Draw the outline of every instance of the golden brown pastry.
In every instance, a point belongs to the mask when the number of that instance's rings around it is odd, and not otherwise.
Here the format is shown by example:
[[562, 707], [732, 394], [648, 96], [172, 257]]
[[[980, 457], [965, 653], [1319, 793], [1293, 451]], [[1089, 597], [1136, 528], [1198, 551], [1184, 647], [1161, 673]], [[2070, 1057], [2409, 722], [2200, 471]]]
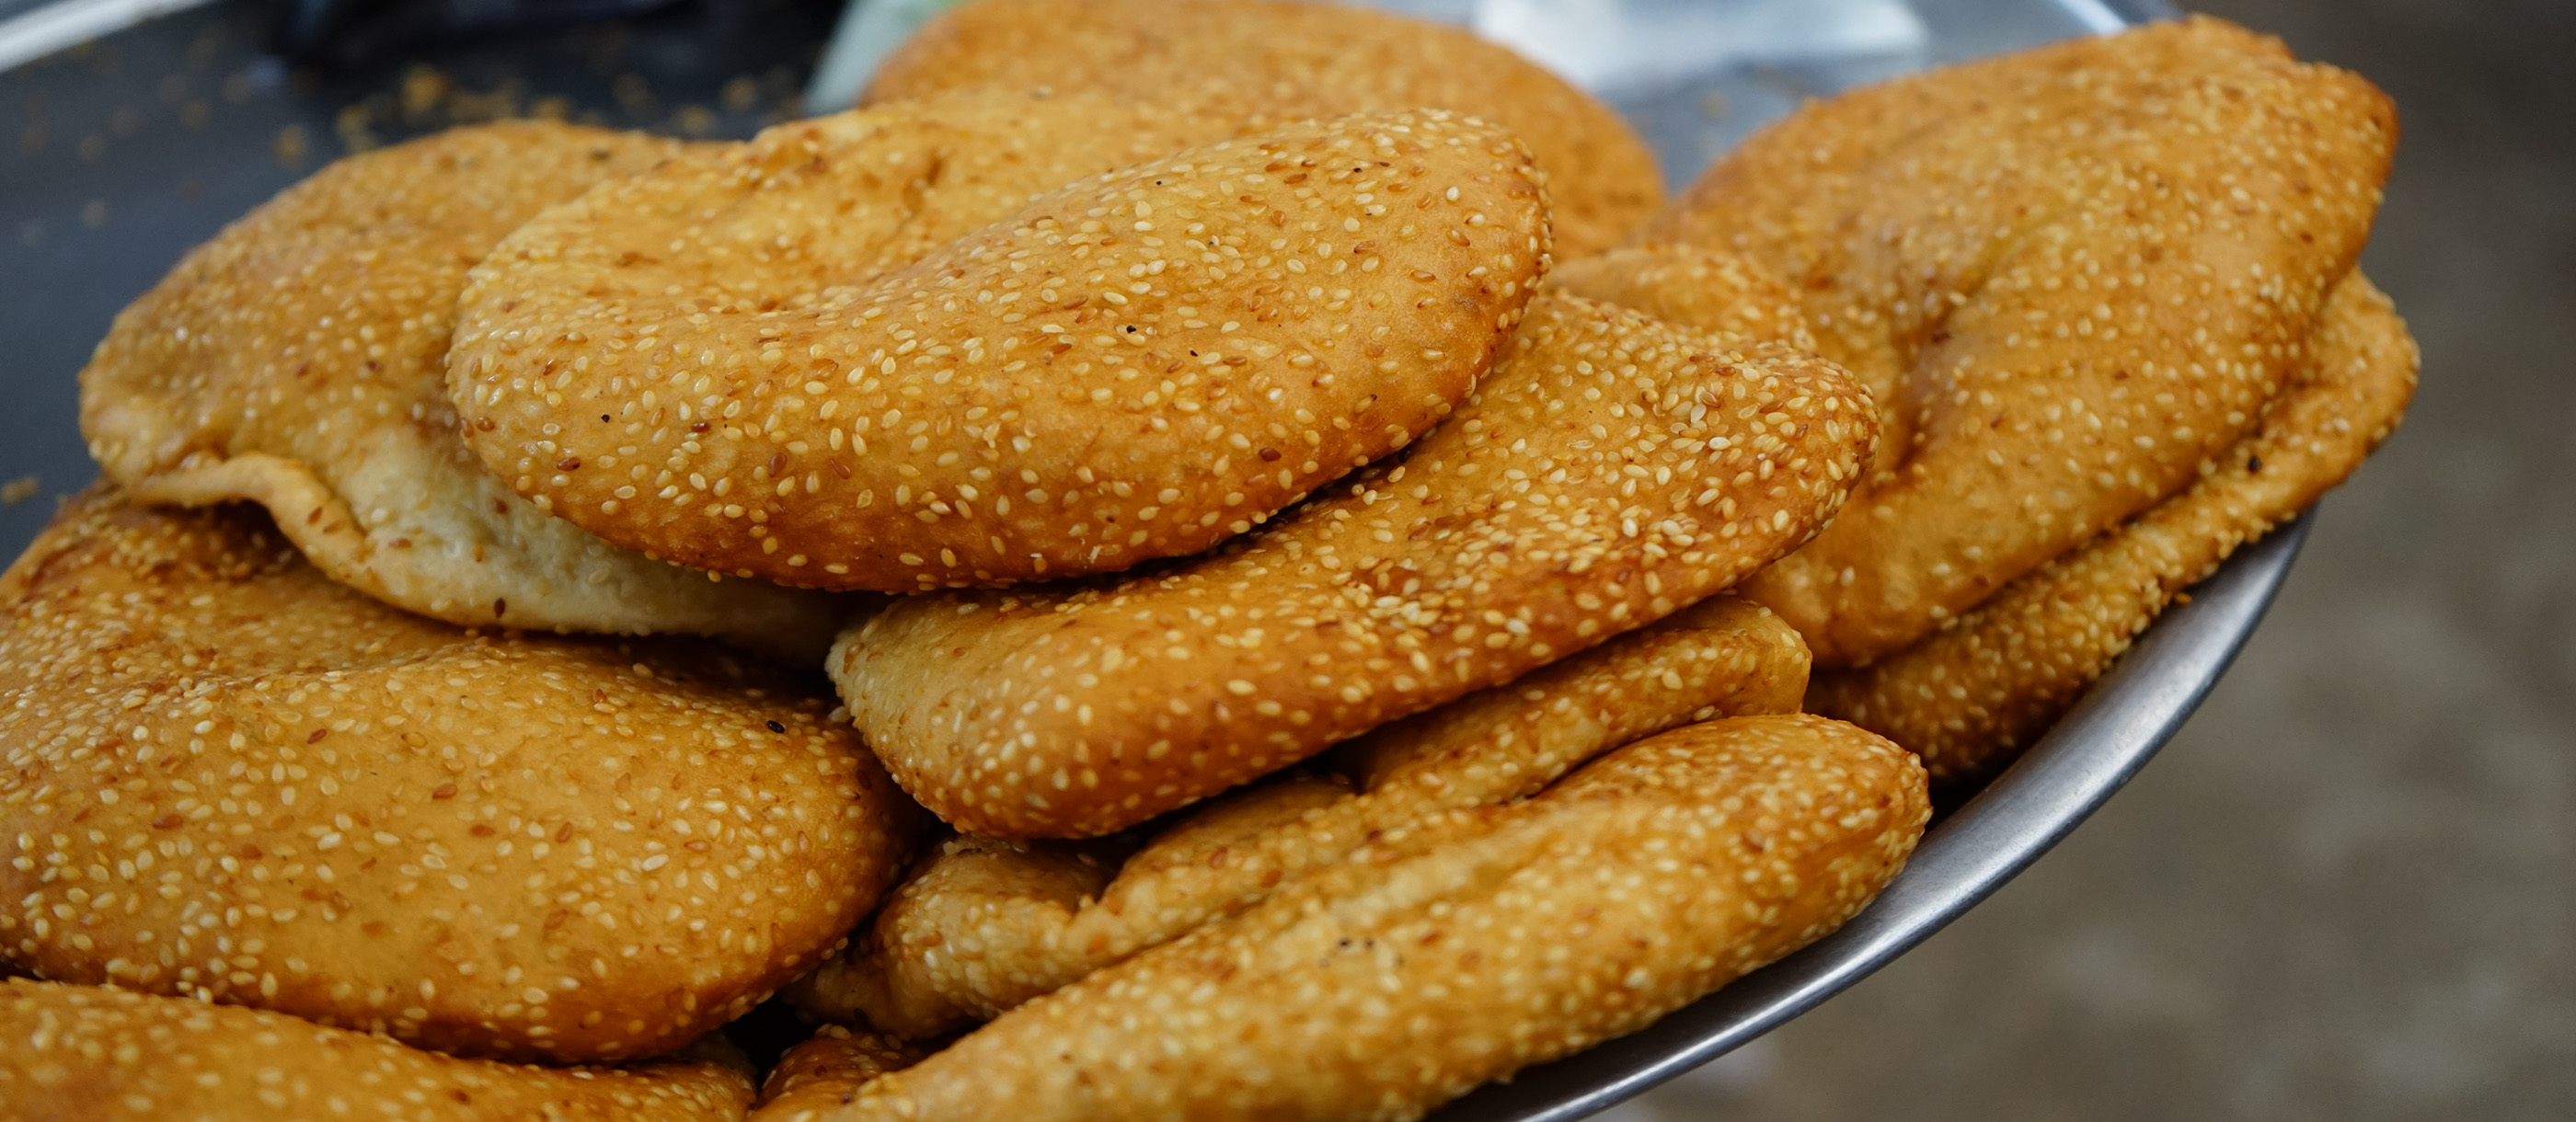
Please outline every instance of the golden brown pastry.
[[1807, 651], [1796, 633], [1761, 607], [1721, 594], [1649, 627], [1349, 742], [1333, 755], [1338, 774], [1278, 778], [1222, 796], [1192, 811], [1121, 863], [1063, 844], [954, 839], [916, 869], [848, 950], [787, 991], [807, 1014], [861, 1023], [909, 1037], [928, 1037], [986, 1018], [1253, 903], [1289, 879], [1339, 860], [1377, 834], [1444, 812], [1525, 798], [1599, 753], [1682, 724], [1725, 716], [1796, 712], [1806, 685]]
[[1525, 150], [1499, 130], [1436, 111], [1341, 118], [1181, 152], [1032, 199], [989, 225], [949, 231], [913, 263], [884, 258], [938, 195], [936, 116], [921, 107], [891, 106], [797, 126], [597, 190], [518, 229], [478, 268], [463, 300], [449, 370], [470, 443], [499, 477], [543, 507], [610, 540], [699, 567], [810, 586], [911, 591], [1103, 572], [1204, 549], [1429, 428], [1475, 385], [1516, 320], [1548, 258], [1545, 208]]
[[737, 1016], [825, 956], [894, 879], [919, 814], [803, 682], [704, 642], [612, 643], [474, 633], [399, 612], [330, 582], [249, 509], [147, 510], [103, 489], [71, 505], [0, 581], [0, 855], [0, 962], [41, 977], [258, 1006], [453, 1052], [573, 1062], [662, 1054]]
[[1086, 586], [912, 597], [843, 636], [829, 666], [856, 723], [905, 789], [960, 831], [1006, 837], [1097, 835], [1114, 831], [1293, 763], [1360, 732], [1511, 678], [1695, 603], [1806, 540], [1833, 512], [1867, 456], [1874, 429], [1868, 399], [1836, 369], [1805, 354], [1767, 346], [1740, 350], [1616, 307], [1551, 292], [1540, 296], [1496, 371], [1451, 419], [1398, 462], [1373, 466], [1264, 530], [1187, 564]]
[[82, 375], [84, 431], [105, 474], [145, 501], [201, 505], [244, 498], [268, 506], [285, 534], [332, 578], [405, 609], [461, 624], [625, 633], [676, 632], [725, 635], [768, 650], [813, 657], [843, 612], [826, 599], [751, 582], [719, 581], [612, 546], [532, 506], [488, 475], [458, 439], [445, 384], [445, 357], [458, 294], [470, 267], [506, 234], [541, 209], [689, 150], [679, 142], [544, 121], [470, 126], [336, 162], [226, 229], [120, 314]]
[[922, 1046], [884, 1036], [850, 1030], [838, 1025], [823, 1025], [809, 1039], [790, 1048], [766, 1076], [748, 1122], [813, 1122], [829, 1110], [853, 1101], [858, 1087], [875, 1077], [916, 1063], [928, 1050]]
[[753, 1096], [746, 1064], [707, 1048], [629, 1068], [548, 1068], [445, 1056], [346, 1029], [324, 1027], [279, 1014], [104, 988], [7, 979], [0, 982], [0, 1122], [147, 1120], [154, 1122], [318, 1122], [338, 1118], [446, 1122], [731, 1122], [742, 1117]]
[[973, 0], [932, 19], [881, 65], [863, 101], [873, 105], [972, 85], [1102, 91], [1224, 116], [1249, 133], [1301, 118], [1433, 107], [1471, 114], [1507, 127], [1527, 144], [1546, 174], [1560, 253], [1576, 257], [1614, 245], [1659, 206], [1663, 191], [1654, 156], [1614, 111], [1516, 54], [1460, 29], [1360, 7], [1274, 0]]
[[1808, 636], [1820, 666], [1858, 665], [1901, 649], [2052, 558], [2179, 490], [2250, 430], [2296, 367], [2328, 293], [2349, 271], [2369, 231], [2397, 133], [2388, 99], [2354, 74], [2294, 61], [2278, 42], [2215, 20], [2197, 19], [2064, 43], [1888, 83], [1807, 106], [1721, 161], [1643, 236], [1654, 241], [1730, 249], [1780, 278], [1801, 298], [1825, 356], [1847, 366], [1877, 395], [1887, 432], [1872, 475], [1833, 528], [1745, 586]]
[[1445, 814], [1383, 835], [1344, 861], [1293, 881], [1259, 904], [1020, 1007], [916, 1065], [865, 1084], [852, 1104], [821, 1119], [1203, 1120], [1410, 1119], [1478, 1084], [1626, 1033], [1832, 930], [1867, 902], [1905, 862], [1929, 815], [1919, 763], [1896, 746], [1848, 724], [1797, 714], [1699, 723], [1617, 750], [1528, 802]]
[[1819, 348], [1797, 296], [1749, 259], [1727, 251], [1677, 246], [1625, 247], [1560, 264], [1550, 272], [1546, 283], [1561, 291], [1613, 303], [1689, 328], [1749, 342], [1770, 341], [1813, 352]]
[[1812, 709], [1872, 728], [1919, 753], [1935, 778], [1956, 778], [1992, 769], [2047, 728], [2182, 588], [2203, 579], [2238, 546], [2296, 514], [2351, 473], [2399, 421], [2415, 384], [2417, 349], [2385, 296], [2356, 271], [2336, 288], [2300, 379], [2280, 394], [2253, 434], [2228, 451], [2214, 470], [2131, 522], [2019, 579], [1941, 632], [1869, 667], [1819, 674], [1808, 699]]

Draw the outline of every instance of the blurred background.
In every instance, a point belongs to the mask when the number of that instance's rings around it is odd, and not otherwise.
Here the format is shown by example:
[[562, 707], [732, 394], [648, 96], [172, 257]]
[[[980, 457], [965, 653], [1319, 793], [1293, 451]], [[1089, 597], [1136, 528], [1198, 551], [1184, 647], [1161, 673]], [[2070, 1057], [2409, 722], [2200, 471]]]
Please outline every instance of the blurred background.
[[[2037, 866], [1908, 957], [1788, 1027], [1613, 1113], [1616, 1122], [1698, 1119], [2572, 1119], [2576, 1114], [2576, 71], [2576, 5], [2559, 0], [2227, 0], [2204, 9], [2284, 36], [2300, 55], [2357, 69], [2396, 96], [2406, 133], [2366, 267], [2409, 319], [2424, 348], [2424, 381], [2406, 428], [2321, 510], [2305, 554], [2264, 626], [2198, 716], [2129, 789]], [[88, 471], [76, 429], [74, 374], [113, 313], [197, 240], [330, 158], [457, 122], [545, 114], [687, 135], [738, 136], [797, 113], [838, 11], [828, 0], [424, 0], [400, 9], [222, 0], [18, 66], [0, 51], [0, 549], [13, 554]], [[1747, 60], [1719, 89], [1620, 96], [1686, 179], [1707, 153], [1810, 92], [2015, 42], [1964, 33], [2038, 1], [1833, 0], [1851, 57], [1829, 66]], [[39, 4], [0, 0], [0, 33]], [[1723, 34], [1794, 36], [1815, 30], [1739, 25]], [[533, 14], [544, 22], [495, 37], [494, 24]], [[2040, 5], [2106, 18], [2103, 3]], [[1435, 15], [1471, 0], [1408, 0]]]

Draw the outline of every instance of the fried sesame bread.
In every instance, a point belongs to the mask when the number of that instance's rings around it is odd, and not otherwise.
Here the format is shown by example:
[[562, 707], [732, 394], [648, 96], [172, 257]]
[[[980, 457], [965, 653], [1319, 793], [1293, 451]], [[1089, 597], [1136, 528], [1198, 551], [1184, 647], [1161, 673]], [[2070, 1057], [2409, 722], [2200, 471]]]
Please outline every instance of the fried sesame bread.
[[841, 1122], [1005, 1118], [1035, 1122], [1152, 1118], [1302, 1120], [1411, 1119], [1479, 1084], [1629, 1032], [1835, 928], [1874, 895], [1908, 858], [1929, 814], [1920, 764], [1899, 748], [1854, 726], [1806, 715], [1731, 718], [1690, 726], [1619, 749], [1524, 803], [1440, 815], [1377, 837], [1346, 860], [1292, 882], [1257, 905], [1023, 1005], [916, 1065], [865, 1084], [847, 1107], [819, 1116]]
[[[914, 591], [1106, 572], [1210, 548], [1330, 480], [1404, 445], [1447, 413], [1488, 368], [1548, 261], [1547, 214], [1525, 150], [1501, 131], [1437, 111], [1337, 118], [1184, 151], [1031, 199], [984, 225], [918, 237], [906, 228], [942, 198], [944, 116], [907, 102], [780, 130], [596, 190], [519, 228], [473, 274], [450, 355], [451, 388], [473, 449], [513, 489], [608, 540], [707, 569], [817, 587]], [[1017, 116], [990, 116], [989, 128], [1052, 144]], [[916, 261], [886, 260], [887, 247], [927, 243]]]
[[811, 1038], [789, 1048], [765, 1077], [748, 1122], [815, 1122], [827, 1111], [852, 1101], [858, 1087], [875, 1077], [910, 1065], [929, 1052], [925, 1047], [881, 1035], [852, 1031], [840, 1025], [821, 1025]]
[[1643, 238], [1741, 252], [1799, 294], [1824, 355], [1852, 369], [1878, 399], [1887, 436], [1848, 517], [1745, 588], [1802, 630], [1822, 667], [1859, 664], [1901, 649], [2050, 559], [2180, 490], [2249, 431], [2295, 369], [2329, 292], [2350, 270], [2369, 232], [2397, 134], [2389, 100], [2357, 75], [2292, 59], [2279, 42], [2216, 20], [2193, 18], [1930, 72], [1810, 104], [1717, 163]]
[[348, 1029], [326, 1027], [274, 1013], [113, 989], [0, 979], [0, 1121], [31, 1122], [135, 1120], [139, 1122], [302, 1122], [341, 1117], [423, 1122], [735, 1122], [752, 1100], [751, 1080], [740, 1056], [708, 1048], [628, 1068], [548, 1068], [441, 1055]]
[[1739, 348], [1612, 306], [1552, 292], [1539, 297], [1496, 371], [1452, 418], [1398, 461], [1377, 465], [1208, 557], [1114, 581], [1045, 589], [911, 597], [841, 637], [829, 667], [855, 722], [904, 788], [960, 831], [1009, 837], [1098, 835], [1114, 831], [1311, 756], [1338, 741], [1516, 676], [1696, 603], [1806, 540], [1831, 516], [1867, 456], [1874, 429], [1867, 397], [1832, 365], [1778, 346]]
[[1186, 813], [1120, 864], [1048, 843], [1014, 845], [973, 838], [950, 844], [917, 867], [849, 949], [786, 991], [805, 1013], [915, 1037], [933, 1036], [991, 1016], [1258, 901], [1283, 882], [1342, 859], [1377, 834], [1449, 810], [1499, 804], [1530, 795], [1600, 753], [1679, 725], [1726, 716], [1796, 712], [1806, 685], [1807, 654], [1795, 632], [1759, 606], [1722, 594], [1646, 628], [1354, 740], [1326, 760], [1330, 772], [1282, 777], [1228, 793]]
[[244, 499], [267, 506], [284, 534], [331, 578], [407, 610], [461, 624], [612, 633], [678, 632], [727, 636], [802, 661], [821, 651], [842, 612], [826, 599], [755, 583], [719, 581], [613, 546], [540, 510], [491, 477], [461, 443], [445, 383], [445, 359], [457, 298], [470, 267], [515, 226], [555, 203], [688, 150], [684, 144], [630, 133], [531, 121], [465, 127], [337, 162], [256, 210], [189, 255], [161, 282], [120, 314], [82, 373], [82, 427], [102, 471], [142, 501], [200, 505]]
[[971, 0], [930, 20], [881, 65], [863, 102], [875, 104], [971, 85], [1104, 92], [1224, 116], [1249, 135], [1298, 119], [1433, 107], [1474, 115], [1509, 129], [1530, 147], [1545, 174], [1560, 252], [1581, 256], [1615, 245], [1662, 202], [1661, 180], [1652, 153], [1614, 111], [1509, 50], [1456, 28], [1362, 7], [1277, 0]]
[[1559, 290], [1627, 307], [1669, 322], [1734, 339], [1778, 342], [1809, 352], [1819, 349], [1799, 300], [1784, 285], [1746, 257], [1726, 251], [1676, 246], [1622, 247], [1560, 264], [1550, 272], [1546, 283]]
[[894, 880], [920, 815], [804, 682], [705, 641], [583, 641], [467, 631], [397, 611], [327, 580], [252, 508], [146, 509], [101, 488], [69, 506], [0, 581], [0, 814], [0, 964], [44, 978], [257, 1006], [455, 1053], [579, 1063], [663, 1054], [736, 1017], [829, 952]]
[[2337, 286], [2301, 376], [2274, 403], [2255, 431], [2219, 459], [2216, 469], [2133, 520], [2013, 583], [1946, 629], [1866, 668], [1828, 671], [1813, 683], [1808, 706], [1876, 730], [1921, 755], [1935, 779], [1956, 779], [1991, 771], [2045, 731], [2183, 588], [2208, 576], [2235, 549], [2295, 515], [2349, 475], [2398, 424], [2415, 385], [2418, 351], [2389, 301], [2357, 271]]

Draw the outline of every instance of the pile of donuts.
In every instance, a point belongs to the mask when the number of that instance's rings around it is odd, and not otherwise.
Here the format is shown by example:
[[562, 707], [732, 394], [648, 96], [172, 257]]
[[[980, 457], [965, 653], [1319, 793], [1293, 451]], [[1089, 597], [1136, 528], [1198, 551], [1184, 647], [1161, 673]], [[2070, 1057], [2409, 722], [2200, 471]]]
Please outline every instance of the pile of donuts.
[[[122, 313], [82, 374], [84, 432], [103, 473], [0, 579], [0, 988], [0, 1115], [12, 1118], [1412, 1119], [1482, 1083], [1636, 1030], [1845, 922], [1899, 871], [1925, 828], [1933, 784], [1976, 782], [2043, 730], [2176, 594], [2350, 473], [2400, 419], [2416, 355], [2389, 303], [2355, 270], [2396, 141], [2391, 106], [2371, 85], [2227, 23], [2195, 18], [1909, 77], [1801, 107], [1666, 201], [1650, 154], [1607, 108], [1495, 45], [1403, 17], [1283, 0], [972, 0], [935, 20], [886, 64], [860, 108], [709, 144], [530, 120], [463, 128], [339, 161], [235, 223]], [[765, 1078], [722, 1030], [762, 1005], [814, 1027]]]

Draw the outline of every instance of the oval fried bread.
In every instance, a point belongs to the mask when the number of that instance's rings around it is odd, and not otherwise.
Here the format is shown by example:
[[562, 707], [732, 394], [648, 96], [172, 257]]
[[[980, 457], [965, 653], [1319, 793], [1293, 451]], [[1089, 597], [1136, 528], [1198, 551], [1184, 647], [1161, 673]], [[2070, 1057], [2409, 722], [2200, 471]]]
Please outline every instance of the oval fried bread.
[[973, 838], [954, 840], [914, 870], [849, 949], [786, 991], [804, 1013], [918, 1038], [991, 1017], [1137, 952], [1255, 903], [1282, 882], [1340, 859], [1378, 834], [1444, 811], [1494, 805], [1528, 796], [1599, 753], [1682, 724], [1725, 716], [1796, 712], [1805, 688], [1807, 655], [1797, 634], [1764, 609], [1722, 594], [1649, 627], [1417, 716], [1384, 726], [1336, 750], [1337, 774], [1276, 779], [1227, 794], [1193, 810], [1120, 864], [1056, 844], [1014, 845]]
[[279, 1014], [113, 989], [0, 979], [0, 1121], [30, 1122], [186, 1119], [192, 1122], [289, 1122], [341, 1118], [390, 1119], [422, 1122], [734, 1122], [752, 1101], [751, 1082], [739, 1055], [721, 1056], [708, 1049], [628, 1068], [543, 1068], [422, 1052], [376, 1036], [312, 1024]]
[[1546, 210], [1525, 150], [1499, 130], [1434, 111], [1345, 118], [1195, 148], [1043, 195], [983, 228], [956, 231], [909, 265], [873, 272], [936, 190], [881, 169], [939, 157], [908, 123], [925, 111], [895, 105], [852, 114], [829, 128], [796, 126], [596, 190], [519, 228], [475, 271], [450, 357], [451, 387], [472, 445], [492, 470], [539, 505], [612, 541], [708, 569], [819, 587], [914, 591], [1103, 572], [1206, 548], [1431, 427], [1485, 372], [1547, 263]]
[[2276, 40], [2199, 18], [2065, 43], [1909, 78], [1810, 104], [1715, 165], [1644, 237], [1741, 252], [1800, 294], [1825, 356], [1849, 367], [1878, 397], [1887, 438], [1849, 513], [1803, 550], [1748, 582], [1745, 593], [1783, 613], [1814, 645], [1819, 666], [1855, 665], [1899, 650], [2059, 554], [2180, 490], [2250, 430], [2297, 366], [2329, 292], [2351, 269], [2371, 226], [2397, 134], [2389, 100], [2357, 75], [2294, 61]]
[[920, 815], [802, 682], [700, 641], [627, 644], [477, 634], [398, 612], [328, 581], [250, 510], [146, 510], [99, 490], [70, 506], [0, 581], [0, 821], [0, 963], [44, 977], [259, 1006], [456, 1053], [574, 1062], [661, 1054], [731, 1019], [822, 958], [892, 882]]
[[2302, 511], [2352, 472], [2395, 429], [2415, 386], [2418, 351], [2387, 298], [2357, 271], [2336, 287], [2303, 374], [2273, 404], [2256, 430], [2223, 457], [2218, 468], [2129, 523], [2025, 576], [1945, 629], [1878, 663], [1819, 675], [1807, 700], [1813, 710], [1869, 727], [1918, 753], [1935, 779], [1952, 780], [1993, 770], [2051, 725], [2183, 588], [2208, 576], [2234, 550]]
[[336, 162], [226, 229], [120, 314], [82, 373], [83, 429], [104, 473], [144, 501], [199, 505], [246, 499], [268, 507], [284, 534], [333, 579], [410, 611], [461, 624], [622, 633], [671, 632], [726, 635], [758, 648], [809, 657], [825, 645], [840, 610], [825, 599], [751, 582], [720, 582], [607, 544], [537, 509], [491, 477], [459, 441], [445, 386], [445, 359], [458, 296], [470, 267], [509, 231], [547, 206], [687, 151], [689, 146], [638, 134], [535, 121], [465, 127]]
[[1875, 428], [1867, 398], [1833, 366], [1784, 348], [1737, 349], [1622, 309], [1552, 292], [1539, 297], [1496, 372], [1448, 422], [1396, 462], [1375, 466], [1220, 552], [1160, 571], [1079, 587], [912, 597], [842, 637], [829, 666], [856, 723], [905, 789], [960, 831], [1008, 837], [1097, 835], [1117, 830], [1300, 760], [1366, 730], [1503, 681], [1696, 603], [1804, 541], [1830, 517], [1865, 459]]
[[1442, 108], [1501, 124], [1529, 146], [1547, 179], [1559, 252], [1573, 257], [1615, 245], [1661, 203], [1661, 179], [1652, 153], [1613, 110], [1520, 56], [1464, 30], [1362, 7], [1274, 0], [973, 0], [931, 19], [880, 65], [864, 101], [876, 104], [974, 85], [1111, 93], [1223, 116], [1247, 132], [1265, 131], [1285, 121], [1358, 112]]
[[831, 1119], [1200, 1120], [1411, 1119], [1481, 1083], [1629, 1032], [1833, 930], [1871, 898], [1908, 858], [1930, 811], [1920, 765], [1898, 747], [1855, 727], [1815, 716], [1741, 717], [1691, 726], [1619, 749], [1525, 803], [1445, 814], [1386, 834], [1343, 861], [1292, 882], [1259, 904], [1024, 1005], [914, 1066], [874, 1080]]

